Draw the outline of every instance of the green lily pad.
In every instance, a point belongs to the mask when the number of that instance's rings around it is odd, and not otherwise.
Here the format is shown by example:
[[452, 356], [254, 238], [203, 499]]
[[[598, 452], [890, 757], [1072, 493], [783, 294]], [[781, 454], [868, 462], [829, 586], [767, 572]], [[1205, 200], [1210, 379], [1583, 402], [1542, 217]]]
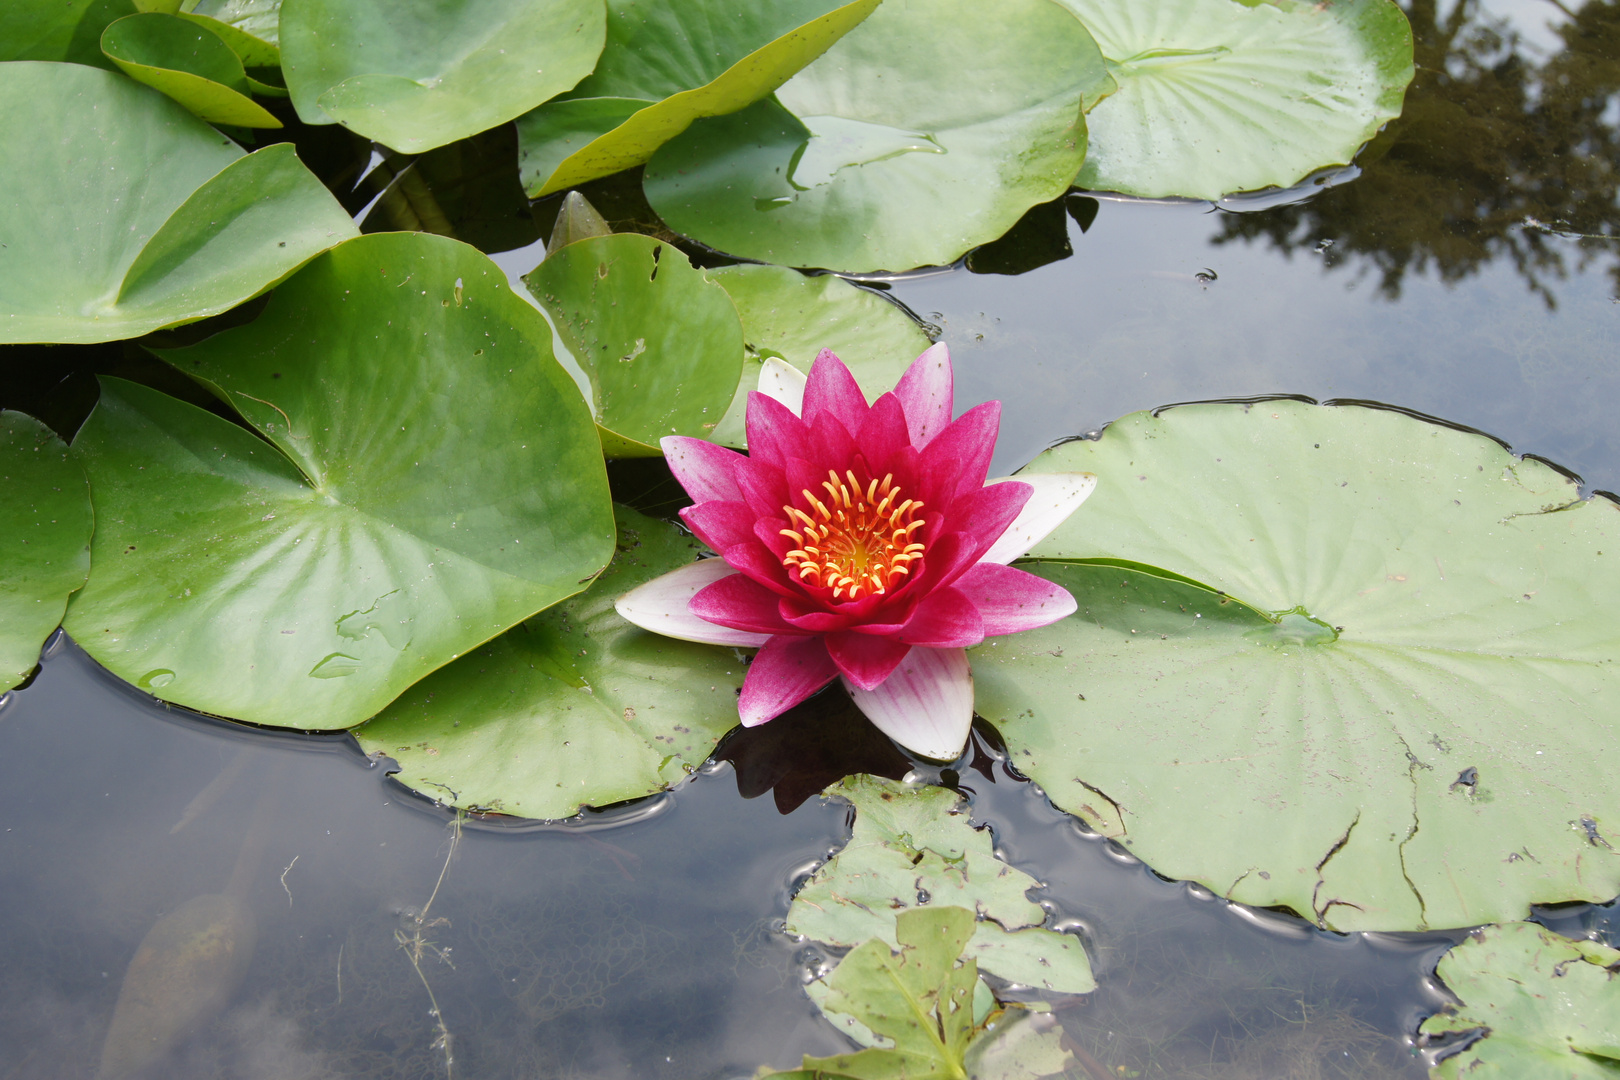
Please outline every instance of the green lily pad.
[[1111, 86], [1101, 54], [1082, 24], [1052, 0], [1010, 0], [997, 6], [993, 33], [987, 33], [983, 6], [974, 0], [918, 0], [886, 3], [768, 99], [731, 115], [700, 120], [652, 156], [643, 182], [649, 202], [672, 228], [721, 251], [766, 262], [860, 272], [951, 263], [970, 248], [999, 237], [1029, 209], [1066, 191], [1086, 154], [1086, 126], [1081, 107]]
[[611, 566], [583, 593], [552, 608], [429, 677], [356, 732], [364, 750], [391, 756], [401, 765], [398, 780], [449, 805], [539, 819], [564, 819], [585, 806], [603, 806], [661, 791], [701, 764], [721, 737], [737, 724], [736, 696], [747, 668], [738, 653], [649, 634], [624, 621], [612, 608], [618, 595], [693, 560], [704, 549], [676, 526], [617, 506], [618, 544]]
[[169, 98], [119, 75], [74, 64], [15, 63], [0, 65], [0, 171], [12, 179], [0, 196], [0, 234], [8, 238], [0, 253], [0, 342], [85, 342], [119, 340], [220, 313], [265, 290], [323, 250], [357, 233], [352, 221], [322, 184], [298, 160], [291, 144], [274, 144], [250, 155]]
[[786, 267], [744, 264], [706, 271], [731, 297], [741, 318], [745, 344], [742, 372], [734, 399], [710, 437], [716, 442], [739, 448], [747, 446], [744, 423], [748, 393], [757, 387], [762, 361], [769, 356], [783, 360], [807, 374], [819, 350], [829, 348], [848, 366], [869, 401], [892, 389], [909, 364], [932, 343], [920, 325], [899, 306], [875, 291], [854, 286], [834, 275], [809, 276]]
[[723, 0], [695, 0], [649, 5], [632, 0], [609, 0], [606, 43], [595, 71], [564, 101], [550, 102], [518, 120], [524, 189], [537, 198], [645, 163], [656, 150], [699, 118], [731, 113], [765, 97], [868, 16], [881, 0], [778, 0], [774, 3], [737, 5]]
[[1442, 956], [1436, 973], [1462, 1002], [1426, 1019], [1420, 1031], [1430, 1036], [1483, 1029], [1484, 1037], [1444, 1061], [1430, 1073], [1437, 1080], [1454, 1080], [1464, 1076], [1481, 1080], [1521, 1080], [1532, 1076], [1565, 1080], [1610, 1080], [1620, 1073], [1620, 951], [1592, 942], [1568, 940], [1531, 923], [1488, 926]]
[[283, 0], [279, 26], [283, 69], [293, 104], [306, 124], [337, 123], [404, 153], [420, 153], [502, 124], [572, 87], [591, 71], [604, 46], [605, 22], [604, 0], [452, 0]]
[[1052, 800], [1121, 840], [1161, 874], [1197, 880], [1237, 902], [1287, 906], [1335, 930], [1410, 930], [1512, 920], [1534, 902], [1610, 898], [1620, 889], [1620, 792], [1598, 764], [1620, 753], [1613, 711], [1620, 677], [1620, 506], [1604, 498], [1581, 501], [1576, 483], [1545, 464], [1515, 457], [1492, 440], [1385, 409], [1273, 402], [1185, 406], [1118, 420], [1096, 441], [1073, 441], [1041, 456], [1031, 470], [1095, 472], [1100, 485], [1083, 509], [1031, 552], [1053, 562], [1031, 565], [1075, 594], [1080, 613], [1048, 628], [986, 643], [972, 653], [979, 712], [1001, 728], [1018, 768], [1043, 785]]
[[818, 870], [793, 899], [784, 929], [833, 945], [847, 947], [875, 938], [898, 948], [896, 918], [905, 912], [934, 905], [957, 905], [981, 916], [964, 948], [980, 968], [1008, 980], [1060, 993], [1087, 993], [1095, 989], [1086, 953], [1078, 938], [1041, 928], [1047, 913], [1025, 895], [1038, 881], [996, 859], [990, 833], [974, 829], [956, 793], [940, 787], [915, 788], [874, 776], [858, 775], [831, 787], [823, 794], [847, 799], [856, 809], [853, 833], [845, 847]]
[[101, 53], [100, 38], [103, 30], [114, 21], [135, 13], [138, 8], [129, 0], [7, 0], [0, 8], [0, 61], [55, 61], [111, 68], [111, 62]]
[[102, 398], [73, 445], [89, 476], [99, 520], [91, 579], [70, 605], [65, 628], [104, 667], [167, 701], [256, 723], [307, 729], [343, 728], [362, 722], [422, 677], [586, 585], [611, 556], [613, 531], [605, 471], [589, 416], [571, 379], [550, 356], [550, 331], [534, 308], [511, 291], [500, 268], [469, 246], [428, 234], [382, 234], [353, 240], [322, 256], [278, 288], [258, 320], [163, 356], [233, 406], [252, 431], [143, 387], [105, 379]]
[[243, 62], [224, 40], [206, 26], [171, 14], [149, 13], [130, 16], [111, 24], [102, 36], [102, 50], [125, 74], [173, 98], [197, 116], [212, 123], [261, 128], [282, 128], [281, 122], [252, 100]]
[[736, 310], [724, 290], [707, 279], [679, 250], [653, 238], [637, 234], [618, 234], [581, 239], [552, 252], [524, 282], [555, 319], [558, 332], [590, 380], [603, 448], [610, 457], [657, 456], [659, 438], [673, 434], [709, 438], [736, 394], [742, 362], [743, 336]]
[[1412, 31], [1401, 9], [1389, 0], [1179, 0], [1150, 4], [1121, 0], [1060, 0], [1084, 21], [1104, 53], [1119, 89], [1089, 112], [1091, 149], [1076, 182], [1083, 187], [1150, 197], [1175, 196], [1215, 199], [1232, 192], [1293, 185], [1318, 168], [1348, 163], [1362, 144], [1401, 112], [1405, 90], [1414, 74]]
[[5, 494], [5, 509], [0, 518], [0, 560], [7, 570], [0, 577], [0, 693], [21, 683], [36, 666], [43, 641], [59, 626], [69, 595], [84, 584], [90, 565], [90, 541], [93, 525], [88, 487], [82, 469], [70, 458], [67, 446], [45, 425], [21, 412], [0, 411], [0, 488]]
[[223, 24], [248, 41], [240, 41], [232, 36], [222, 35], [248, 66], [271, 66], [279, 64], [279, 24], [281, 0], [201, 0], [180, 13], [185, 17], [208, 20], [208, 24]]

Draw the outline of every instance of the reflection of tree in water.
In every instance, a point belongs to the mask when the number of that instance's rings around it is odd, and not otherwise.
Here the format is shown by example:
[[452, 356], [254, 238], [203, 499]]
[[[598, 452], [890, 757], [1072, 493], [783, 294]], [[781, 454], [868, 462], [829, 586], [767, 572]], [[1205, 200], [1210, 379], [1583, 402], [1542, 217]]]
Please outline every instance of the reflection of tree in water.
[[1341, 264], [1353, 252], [1378, 269], [1382, 294], [1397, 299], [1406, 273], [1434, 271], [1445, 283], [1462, 281], [1496, 258], [1509, 258], [1525, 283], [1551, 307], [1557, 306], [1548, 284], [1567, 275], [1562, 246], [1548, 241], [1549, 232], [1580, 236], [1580, 268], [1605, 259], [1620, 288], [1620, 244], [1599, 237], [1620, 237], [1620, 132], [1613, 106], [1620, 83], [1620, 0], [1590, 0], [1576, 12], [1548, 0], [1571, 19], [1558, 30], [1564, 45], [1538, 67], [1512, 29], [1483, 15], [1476, 0], [1460, 0], [1445, 13], [1437, 0], [1407, 0], [1403, 4], [1414, 32], [1417, 71], [1402, 114], [1359, 155], [1362, 175], [1353, 182], [1332, 187], [1305, 202], [1260, 213], [1229, 214], [1213, 243], [1265, 240], [1284, 252], [1316, 249], [1327, 238], [1327, 265]]

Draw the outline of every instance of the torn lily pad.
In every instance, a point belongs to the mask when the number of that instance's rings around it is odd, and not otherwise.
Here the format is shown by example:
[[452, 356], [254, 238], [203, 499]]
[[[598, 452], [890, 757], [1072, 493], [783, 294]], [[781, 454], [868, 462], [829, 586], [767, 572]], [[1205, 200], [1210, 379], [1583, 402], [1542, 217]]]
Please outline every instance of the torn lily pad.
[[747, 665], [740, 654], [647, 633], [625, 622], [613, 609], [613, 601], [629, 589], [696, 558], [703, 547], [678, 527], [617, 506], [617, 548], [611, 565], [586, 591], [533, 618], [417, 684], [356, 733], [364, 750], [398, 760], [400, 782], [448, 805], [538, 819], [568, 818], [584, 806], [598, 807], [655, 793], [680, 780], [704, 761], [720, 738], [736, 724], [736, 695]]
[[1620, 506], [1603, 497], [1583, 501], [1573, 480], [1539, 461], [1517, 458], [1492, 440], [1385, 409], [1269, 402], [1193, 405], [1123, 417], [1094, 441], [1073, 441], [1043, 455], [1029, 471], [1095, 471], [1100, 486], [1081, 512], [1033, 550], [1034, 568], [1074, 594], [1080, 612], [1048, 629], [984, 644], [973, 653], [978, 709], [1006, 737], [1013, 763], [1060, 805], [1120, 840], [1163, 875], [1197, 880], [1239, 903], [1289, 907], [1334, 930], [1412, 930], [1513, 920], [1535, 902], [1610, 899], [1620, 887], [1620, 792], [1593, 763], [1620, 753], [1612, 709], [1620, 683]]
[[847, 799], [856, 809], [851, 840], [804, 885], [792, 902], [784, 929], [833, 945], [850, 947], [873, 937], [896, 946], [895, 921], [900, 912], [950, 904], [976, 912], [979, 918], [964, 952], [984, 970], [1005, 979], [1058, 993], [1083, 994], [1096, 988], [1080, 939], [1042, 928], [1047, 913], [1025, 894], [1039, 882], [996, 858], [990, 833], [973, 828], [967, 811], [953, 791], [937, 787], [914, 787], [863, 774], [841, 781], [823, 794]]

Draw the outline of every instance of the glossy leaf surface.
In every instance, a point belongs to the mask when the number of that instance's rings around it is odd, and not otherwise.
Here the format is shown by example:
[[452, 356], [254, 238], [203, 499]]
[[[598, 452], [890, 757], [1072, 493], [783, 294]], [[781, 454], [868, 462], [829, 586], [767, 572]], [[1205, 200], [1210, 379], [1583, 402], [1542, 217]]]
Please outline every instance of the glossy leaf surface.
[[113, 23], [102, 36], [102, 51], [128, 76], [173, 98], [197, 116], [212, 123], [246, 127], [279, 128], [283, 124], [251, 98], [247, 77], [241, 59], [212, 29], [196, 21], [156, 12], [131, 16]]

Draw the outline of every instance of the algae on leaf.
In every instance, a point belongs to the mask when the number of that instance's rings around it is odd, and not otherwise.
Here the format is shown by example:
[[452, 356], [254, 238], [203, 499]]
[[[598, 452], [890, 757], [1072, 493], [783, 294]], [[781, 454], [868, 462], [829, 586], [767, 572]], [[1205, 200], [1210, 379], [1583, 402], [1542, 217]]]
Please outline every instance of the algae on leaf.
[[1112, 835], [1163, 875], [1198, 880], [1235, 902], [1286, 907], [1337, 930], [1411, 930], [1513, 920], [1535, 902], [1612, 898], [1620, 884], [1620, 792], [1594, 764], [1620, 752], [1613, 704], [1620, 686], [1620, 506], [1603, 497], [1583, 501], [1574, 481], [1540, 462], [1517, 458], [1492, 440], [1385, 409], [1275, 402], [1189, 405], [1117, 420], [1098, 439], [1070, 442], [1040, 457], [1032, 471], [1093, 471], [1100, 484], [1082, 511], [1034, 549], [1028, 565], [1074, 593], [1080, 613], [1045, 630], [988, 642], [971, 653], [980, 711], [1006, 738], [1014, 764], [1060, 805]]
[[704, 761], [722, 735], [736, 726], [736, 697], [747, 665], [737, 652], [652, 635], [622, 620], [612, 605], [621, 594], [698, 556], [703, 547], [677, 527], [617, 506], [618, 548], [608, 569], [584, 592], [536, 616], [422, 681], [355, 733], [364, 749], [399, 761], [399, 781], [451, 806], [540, 819], [564, 819], [585, 806], [602, 806], [651, 794], [671, 785]]
[[365, 721], [415, 681], [586, 585], [609, 561], [614, 536], [605, 473], [593, 425], [574, 383], [550, 355], [550, 331], [532, 306], [512, 293], [501, 270], [478, 251], [451, 240], [421, 233], [359, 237], [323, 255], [279, 288], [256, 321], [162, 356], [202, 383], [239, 414], [252, 431], [146, 388], [105, 378], [102, 399], [74, 441], [100, 517], [90, 581], [69, 606], [66, 629], [103, 667], [164, 699], [213, 714], [284, 727], [339, 729]]

